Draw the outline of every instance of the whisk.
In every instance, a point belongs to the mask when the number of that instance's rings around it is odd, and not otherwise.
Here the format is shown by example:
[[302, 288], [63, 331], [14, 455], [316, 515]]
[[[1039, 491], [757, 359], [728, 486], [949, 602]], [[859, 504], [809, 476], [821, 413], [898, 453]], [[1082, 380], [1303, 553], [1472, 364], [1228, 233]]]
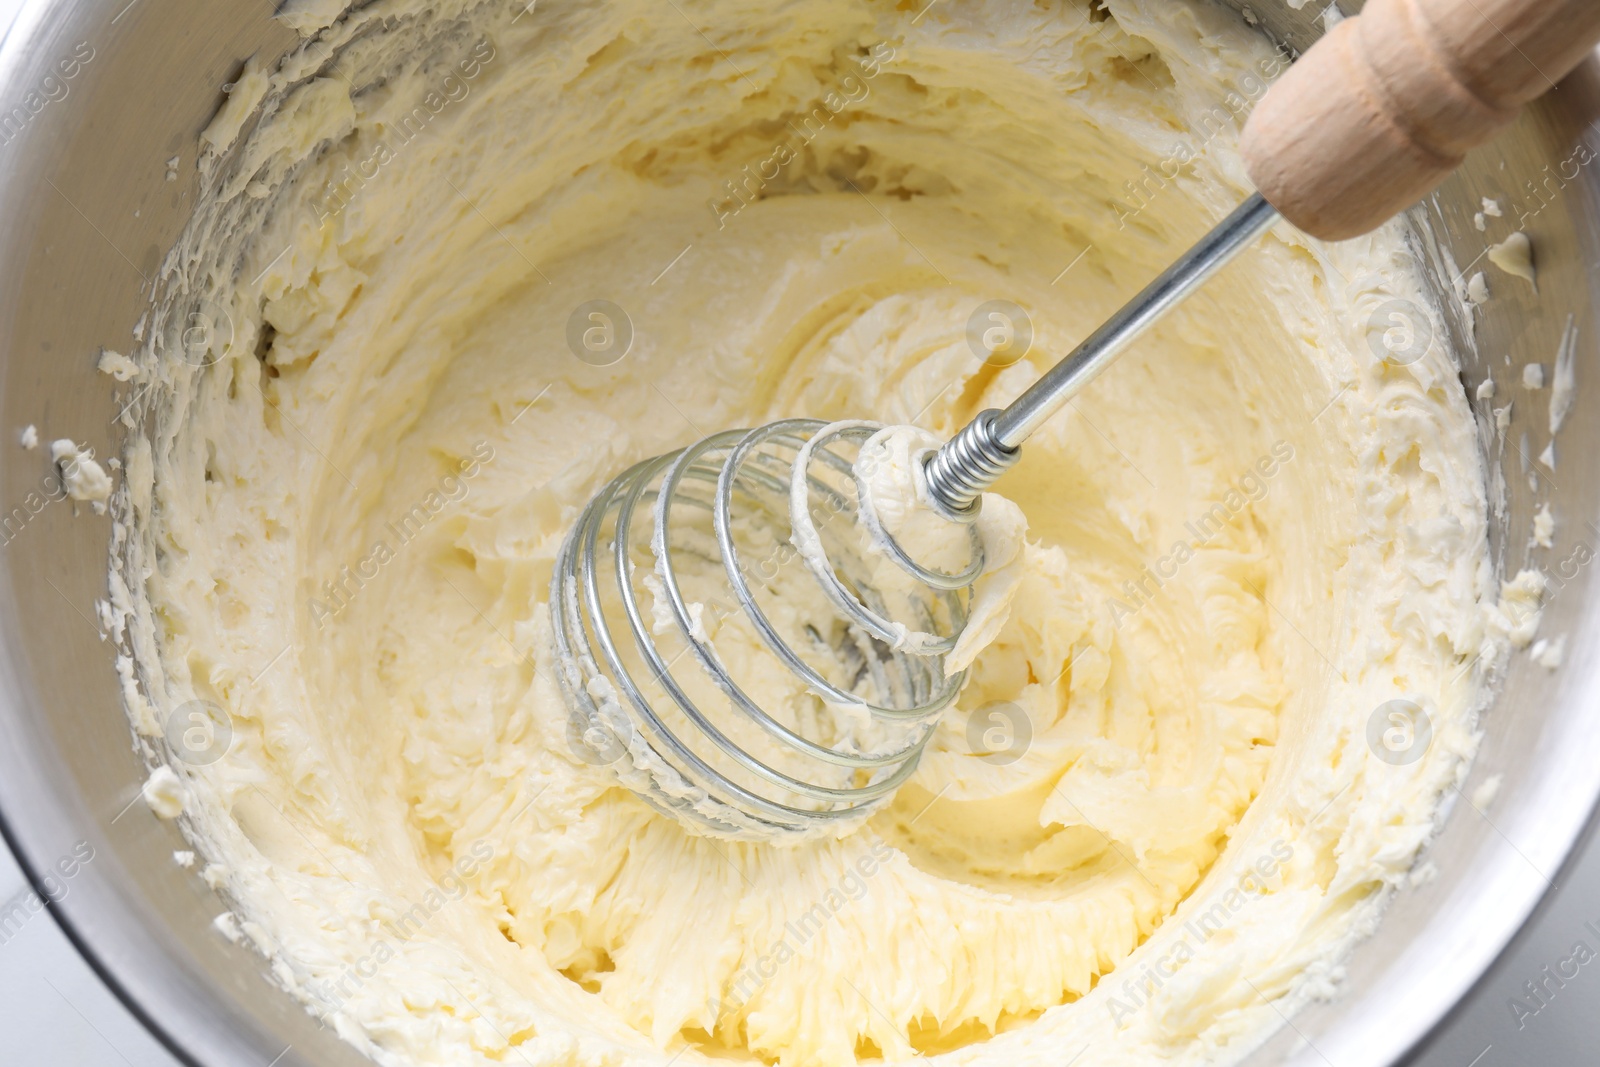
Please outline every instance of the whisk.
[[[1004, 410], [985, 410], [941, 447], [917, 454], [913, 465], [919, 498], [954, 529], [966, 526], [970, 551], [966, 565], [947, 572], [917, 562], [880, 519], [861, 466], [861, 449], [882, 427], [874, 422], [791, 419], [720, 433], [628, 468], [594, 494], [560, 548], [551, 585], [551, 619], [559, 682], [568, 706], [574, 753], [611, 769], [642, 800], [700, 833], [737, 839], [796, 840], [845, 831], [870, 815], [910, 778], [939, 718], [958, 697], [968, 672], [945, 673], [985, 560], [974, 525], [984, 492], [1020, 460], [1022, 443], [1141, 334], [1283, 217], [1317, 238], [1341, 239], [1370, 231], [1427, 192], [1555, 77], [1573, 69], [1600, 34], [1600, 5], [1590, 0], [1371, 0], [1362, 15], [1339, 23], [1266, 94], [1247, 125], [1241, 148], [1257, 192]], [[749, 695], [751, 678], [780, 695], [781, 708], [764, 707]], [[718, 652], [712, 629], [744, 653], [737, 668]]]

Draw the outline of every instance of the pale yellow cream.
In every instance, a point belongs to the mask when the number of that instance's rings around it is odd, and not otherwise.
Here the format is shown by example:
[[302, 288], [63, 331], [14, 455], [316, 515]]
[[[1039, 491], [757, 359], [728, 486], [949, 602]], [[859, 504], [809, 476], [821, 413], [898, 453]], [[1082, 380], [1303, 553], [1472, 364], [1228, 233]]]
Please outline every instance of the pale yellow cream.
[[[703, 840], [653, 812], [580, 754], [551, 671], [547, 593], [556, 548], [588, 495], [625, 465], [720, 429], [789, 415], [916, 424], [941, 436], [1014, 396], [1249, 191], [1234, 146], [1243, 115], [1287, 61], [1223, 7], [1169, 0], [866, 2], [547, 0], [521, 5], [379, 0], [353, 11], [311, 0], [284, 15], [310, 41], [281, 63], [253, 61], [204, 139], [203, 197], [164, 278], [132, 387], [149, 387], [112, 506], [121, 523], [113, 582], [129, 708], [154, 758], [170, 710], [200, 698], [227, 710], [232, 747], [216, 762], [178, 760], [184, 824], [231, 913], [218, 934], [251, 939], [283, 982], [347, 1038], [384, 1064], [760, 1062], [826, 1067], [927, 1053], [952, 1064], [1206, 1063], [1238, 1057], [1306, 999], [1332, 992], [1337, 960], [1429, 837], [1439, 796], [1473, 748], [1481, 669], [1501, 647], [1480, 606], [1494, 590], [1473, 424], [1451, 357], [1438, 342], [1414, 361], [1380, 359], [1387, 301], [1433, 315], [1400, 226], [1334, 247], [1276, 228], [1042, 429], [1000, 487], [1028, 524], [1005, 615], [909, 786], [847, 838], [787, 848]], [[1393, 699], [1423, 710], [1432, 738], [1409, 762], [1378, 758], [1368, 728]], [[991, 300], [1027, 309], [1031, 350], [980, 359]], [[215, 331], [185, 329], [200, 305]]]

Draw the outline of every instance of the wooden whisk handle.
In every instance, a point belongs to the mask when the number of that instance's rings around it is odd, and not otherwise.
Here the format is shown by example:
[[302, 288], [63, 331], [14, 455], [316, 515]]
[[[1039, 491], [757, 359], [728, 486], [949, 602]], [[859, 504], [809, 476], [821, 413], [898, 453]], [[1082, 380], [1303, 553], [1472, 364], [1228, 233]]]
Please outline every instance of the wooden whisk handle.
[[1600, 39], [1600, 0], [1370, 0], [1361, 14], [1341, 21], [1289, 69], [1260, 102], [1246, 125], [1241, 146], [1249, 173], [1258, 190], [1291, 222], [1314, 237], [1337, 240], [1365, 234], [1425, 196], [1458, 166], [1468, 151], [1489, 139], [1516, 116], [1522, 106], [1547, 91], [1591, 53]]

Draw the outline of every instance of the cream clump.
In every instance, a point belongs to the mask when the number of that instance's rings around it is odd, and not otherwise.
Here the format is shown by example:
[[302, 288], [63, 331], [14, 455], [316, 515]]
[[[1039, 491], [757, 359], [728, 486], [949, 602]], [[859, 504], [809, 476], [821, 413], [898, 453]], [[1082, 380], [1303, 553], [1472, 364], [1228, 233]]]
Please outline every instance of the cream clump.
[[111, 477], [95, 459], [93, 449], [79, 445], [70, 439], [62, 438], [51, 443], [50, 457], [60, 470], [63, 487], [70, 499], [89, 503], [95, 512], [104, 512], [112, 487]]

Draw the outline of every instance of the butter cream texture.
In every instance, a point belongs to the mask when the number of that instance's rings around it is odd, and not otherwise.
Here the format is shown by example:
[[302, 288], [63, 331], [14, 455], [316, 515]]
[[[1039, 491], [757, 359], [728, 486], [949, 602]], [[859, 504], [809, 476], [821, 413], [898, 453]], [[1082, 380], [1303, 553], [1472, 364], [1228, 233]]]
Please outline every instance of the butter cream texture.
[[[787, 848], [698, 838], [639, 801], [574, 729], [552, 671], [548, 591], [556, 549], [590, 493], [625, 466], [721, 429], [795, 416], [915, 426], [931, 442], [1014, 397], [1249, 191], [1234, 145], [1244, 114], [1288, 60], [1221, 6], [1162, 0], [753, 3], [379, 1], [348, 11], [320, 0], [287, 5], [283, 18], [306, 39], [280, 61], [252, 60], [206, 134], [196, 217], [165, 265], [149, 342], [131, 356], [149, 396], [129, 415], [112, 583], [133, 725], [154, 742], [172, 708], [200, 699], [226, 712], [232, 743], [215, 762], [176, 761], [184, 825], [235, 922], [284, 987], [382, 1064], [759, 1062], [826, 1067], [925, 1055], [951, 1064], [1185, 1064], [1236, 1060], [1307, 999], [1335, 992], [1340, 956], [1406, 876], [1475, 741], [1483, 674], [1511, 640], [1489, 556], [1484, 488], [1467, 398], [1442, 343], [1407, 362], [1385, 357], [1380, 308], [1398, 298], [1434, 314], [1401, 226], [1331, 247], [1276, 228], [1040, 430], [985, 510], [998, 563], [978, 591], [968, 684], [895, 801], [850, 834]], [[1016, 309], [1028, 349], [999, 360], [972, 340], [976, 312], [996, 300]], [[226, 328], [198, 340], [178, 328], [198, 301]], [[910, 439], [889, 438], [880, 469], [903, 486]], [[771, 665], [771, 698], [798, 699]]]

